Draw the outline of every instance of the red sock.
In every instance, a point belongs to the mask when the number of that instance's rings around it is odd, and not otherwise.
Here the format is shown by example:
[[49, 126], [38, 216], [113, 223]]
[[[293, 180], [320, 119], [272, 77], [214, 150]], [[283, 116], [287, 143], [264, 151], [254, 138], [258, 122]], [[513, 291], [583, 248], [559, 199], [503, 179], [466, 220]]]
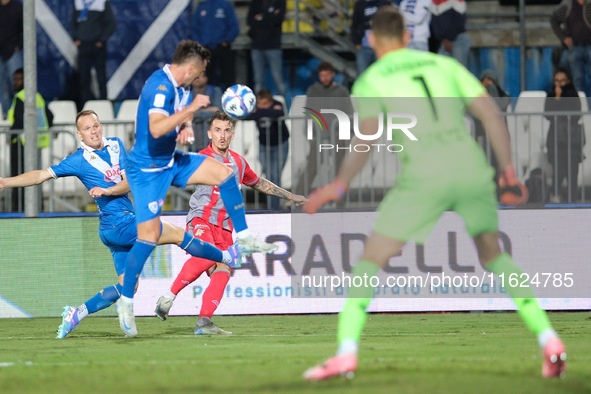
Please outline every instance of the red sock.
[[178, 295], [178, 293], [188, 285], [196, 280], [199, 276], [213, 265], [216, 263], [214, 261], [194, 257], [190, 257], [184, 264], [180, 272], [172, 284], [171, 291], [174, 295]]
[[199, 316], [202, 317], [207, 317], [211, 318], [218, 306], [223, 296], [224, 291], [230, 278], [230, 274], [227, 271], [223, 270], [221, 271], [217, 271], [212, 274], [210, 278], [210, 283], [202, 297], [202, 304]]

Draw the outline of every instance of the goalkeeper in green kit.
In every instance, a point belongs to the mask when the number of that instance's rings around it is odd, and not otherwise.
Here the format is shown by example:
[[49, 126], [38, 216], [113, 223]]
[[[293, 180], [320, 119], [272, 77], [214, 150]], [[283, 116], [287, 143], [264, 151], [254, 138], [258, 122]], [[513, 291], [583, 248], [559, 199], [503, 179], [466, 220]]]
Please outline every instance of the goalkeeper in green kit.
[[[396, 186], [391, 189], [380, 204], [378, 218], [365, 245], [363, 256], [351, 273], [356, 276], [374, 276], [409, 241], [423, 243], [443, 213], [449, 210], [457, 212], [465, 222], [467, 232], [474, 240], [482, 267], [495, 274], [517, 275], [522, 272], [515, 264], [510, 255], [501, 251], [498, 245], [498, 219], [493, 170], [488, 164], [484, 153], [466, 130], [463, 119], [466, 108], [483, 123], [499, 165], [500, 200], [503, 205], [518, 205], [527, 201], [527, 189], [517, 180], [510, 156], [510, 143], [507, 128], [494, 103], [478, 80], [453, 58], [404, 48], [410, 36], [405, 30], [403, 18], [394, 7], [386, 6], [379, 9], [372, 19], [369, 40], [378, 60], [357, 79], [352, 90], [352, 97], [356, 97], [360, 131], [365, 138], [354, 137], [350, 144], [363, 143], [380, 128], [378, 113], [419, 113], [418, 121], [408, 134], [394, 130], [392, 140], [403, 142], [404, 148], [398, 155], [402, 168], [396, 179]], [[321, 365], [309, 369], [303, 374], [306, 380], [321, 380], [354, 373], [357, 366], [358, 343], [366, 321], [366, 309], [374, 295], [374, 288], [352, 288], [339, 317], [337, 354]], [[540, 308], [529, 287], [506, 287], [506, 291], [511, 295], [526, 326], [536, 335], [543, 354], [542, 375], [547, 378], [564, 376], [566, 350], [550, 322], [545, 311]], [[368, 159], [370, 152], [352, 152], [347, 155], [334, 181], [314, 192], [304, 210], [314, 214], [324, 203], [343, 198], [352, 179]]]

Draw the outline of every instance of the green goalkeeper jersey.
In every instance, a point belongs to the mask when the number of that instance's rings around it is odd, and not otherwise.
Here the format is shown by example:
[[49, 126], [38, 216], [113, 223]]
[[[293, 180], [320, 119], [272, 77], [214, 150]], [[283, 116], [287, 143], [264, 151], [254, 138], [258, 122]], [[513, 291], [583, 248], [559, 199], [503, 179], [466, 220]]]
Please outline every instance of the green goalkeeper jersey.
[[406, 133], [396, 129], [391, 130], [392, 141], [386, 142], [402, 145], [404, 149], [398, 153], [383, 152], [378, 154], [398, 154], [403, 168], [397, 179], [398, 185], [405, 180], [418, 179], [440, 179], [458, 172], [474, 171], [489, 174], [490, 170], [484, 153], [467, 130], [464, 116], [466, 108], [470, 101], [486, 93], [485, 89], [477, 79], [455, 59], [426, 52], [407, 49], [400, 49], [388, 53], [373, 64], [357, 79], [352, 89], [360, 124], [364, 119], [378, 117], [382, 113], [384, 131], [388, 130], [388, 113], [397, 115], [390, 116], [390, 122], [397, 124], [408, 124], [412, 119], [404, 114], [410, 114], [416, 117], [416, 125], [408, 129], [417, 140], [412, 141]]

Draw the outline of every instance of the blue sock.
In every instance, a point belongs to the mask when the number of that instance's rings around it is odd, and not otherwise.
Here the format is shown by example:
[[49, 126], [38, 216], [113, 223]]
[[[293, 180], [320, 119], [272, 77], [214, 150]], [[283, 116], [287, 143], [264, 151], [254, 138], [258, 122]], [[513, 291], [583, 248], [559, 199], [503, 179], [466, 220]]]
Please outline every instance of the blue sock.
[[212, 245], [208, 243], [195, 238], [189, 233], [185, 232], [184, 238], [180, 246], [183, 249], [193, 256], [202, 258], [218, 262], [222, 261], [223, 254], [221, 250]]
[[103, 289], [93, 297], [87, 301], [85, 303], [89, 314], [94, 313], [101, 310], [106, 308], [113, 304], [120, 296], [122, 287], [119, 283], [116, 285], [110, 286]]
[[156, 246], [156, 244], [148, 241], [137, 239], [134, 245], [128, 254], [125, 267], [124, 284], [120, 295], [130, 298], [133, 298], [137, 282], [146, 261], [150, 254]]
[[235, 177], [233, 174], [221, 182], [218, 186], [222, 200], [236, 231], [239, 232], [248, 228], [245, 217], [245, 207], [241, 192], [240, 191]]

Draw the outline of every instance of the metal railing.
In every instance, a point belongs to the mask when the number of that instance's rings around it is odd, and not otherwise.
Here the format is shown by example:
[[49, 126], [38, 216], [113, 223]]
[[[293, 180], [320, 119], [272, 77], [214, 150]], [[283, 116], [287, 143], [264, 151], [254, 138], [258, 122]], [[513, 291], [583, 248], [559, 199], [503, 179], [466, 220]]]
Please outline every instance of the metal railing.
[[[512, 158], [521, 181], [529, 183], [531, 203], [525, 206], [539, 207], [549, 203], [591, 203], [591, 146], [585, 143], [585, 130], [591, 130], [591, 113], [572, 112], [525, 112], [504, 114], [510, 131], [512, 143]], [[284, 121], [290, 130], [289, 149], [286, 164], [281, 170], [281, 186], [295, 193], [309, 195], [312, 190], [333, 180], [346, 151], [345, 147], [339, 151], [329, 150], [318, 152], [317, 148], [320, 143], [338, 145], [335, 121], [330, 123], [328, 133], [316, 134], [318, 138], [309, 141], [304, 135], [308, 118], [303, 116], [288, 116], [267, 121], [266, 133], [270, 133], [272, 122]], [[354, 180], [344, 201], [327, 208], [363, 209], [375, 208], [395, 182], [400, 166], [395, 155], [373, 155]], [[43, 199], [43, 212], [96, 212], [95, 203], [81, 182], [71, 176], [45, 182], [42, 187]], [[255, 121], [239, 121], [236, 126], [236, 133], [231, 148], [243, 156], [256, 173], [268, 179], [271, 160], [260, 164], [259, 157], [260, 149], [266, 149], [268, 158], [273, 146], [259, 146], [258, 131]], [[74, 124], [61, 124], [52, 126], [49, 132], [52, 137], [49, 147], [41, 150], [41, 161], [38, 168], [46, 168], [59, 162], [62, 158], [75, 151], [79, 145]], [[108, 137], [118, 136], [130, 150], [133, 140], [134, 122], [114, 122], [104, 122], [104, 135]], [[164, 211], [183, 212], [188, 211], [188, 202], [193, 189], [183, 190], [172, 186]], [[0, 177], [10, 176], [10, 145], [7, 137], [15, 131], [0, 127]], [[266, 197], [247, 187], [242, 187], [247, 210], [271, 209], [271, 205]], [[466, 117], [466, 126], [480, 144], [493, 165], [492, 150], [487, 138], [478, 135], [475, 122]], [[554, 132], [554, 144], [547, 145], [547, 137], [552, 119], [557, 126], [559, 117], [568, 127], [563, 132], [567, 139], [559, 137], [561, 130]], [[12, 212], [12, 193], [0, 190], [0, 212]], [[289, 204], [283, 202], [279, 209], [289, 209]], [[548, 152], [548, 146], [555, 148]], [[22, 212], [22, 205], [17, 211]]]

